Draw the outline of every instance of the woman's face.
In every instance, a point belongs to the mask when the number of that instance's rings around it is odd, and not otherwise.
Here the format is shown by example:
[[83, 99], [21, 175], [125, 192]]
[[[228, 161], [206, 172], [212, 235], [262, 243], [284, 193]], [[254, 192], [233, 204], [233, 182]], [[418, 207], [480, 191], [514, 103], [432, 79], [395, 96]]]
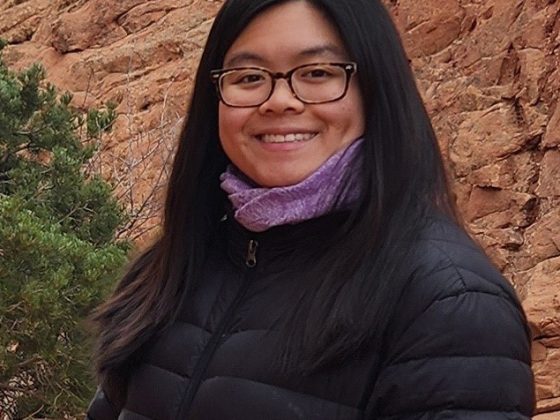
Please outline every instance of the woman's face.
[[[219, 102], [219, 133], [222, 146], [233, 164], [258, 185], [269, 187], [295, 184], [307, 177], [332, 155], [363, 135], [364, 129], [364, 115], [362, 101], [356, 78], [352, 76], [346, 95], [338, 101], [320, 104], [305, 104], [293, 96], [285, 79], [279, 79], [270, 98], [260, 106], [248, 108], [233, 108]], [[227, 52], [224, 61], [224, 68], [251, 66], [263, 67], [274, 72], [286, 72], [299, 65], [322, 62], [344, 62], [350, 60], [336, 30], [321, 12], [308, 3], [301, 1], [293, 1], [270, 8], [254, 19], [239, 36]]]

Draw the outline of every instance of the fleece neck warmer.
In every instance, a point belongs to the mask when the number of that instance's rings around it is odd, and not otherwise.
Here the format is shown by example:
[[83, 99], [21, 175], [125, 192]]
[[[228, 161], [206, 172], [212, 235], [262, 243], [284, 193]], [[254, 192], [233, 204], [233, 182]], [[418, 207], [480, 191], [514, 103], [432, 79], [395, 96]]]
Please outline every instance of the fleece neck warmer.
[[255, 232], [261, 232], [275, 226], [290, 224], [295, 224], [321, 216], [334, 211], [348, 209], [357, 199], [360, 192], [358, 175], [360, 162], [362, 139], [358, 139], [345, 148], [332, 155], [315, 171], [306, 178], [298, 183], [286, 186], [266, 188], [256, 185], [235, 167], [231, 164], [220, 177], [221, 187], [228, 195], [229, 199], [233, 206], [235, 219], [248, 230]]

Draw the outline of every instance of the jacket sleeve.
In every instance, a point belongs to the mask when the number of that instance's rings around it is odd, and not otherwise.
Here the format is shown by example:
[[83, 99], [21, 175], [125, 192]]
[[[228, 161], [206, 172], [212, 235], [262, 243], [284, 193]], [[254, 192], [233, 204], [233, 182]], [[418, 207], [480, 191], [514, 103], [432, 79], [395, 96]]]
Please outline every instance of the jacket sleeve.
[[102, 388], [99, 386], [89, 406], [87, 411], [86, 420], [118, 420], [119, 413], [117, 409], [108, 398], [106, 394]]
[[399, 308], [398, 321], [393, 324], [389, 332], [380, 372], [368, 405], [368, 418], [379, 420], [502, 419], [519, 420], [530, 419], [534, 408], [534, 385], [530, 362], [530, 336], [525, 316], [511, 287], [480, 253], [474, 253], [473, 258], [480, 261], [483, 266], [475, 262], [456, 263], [446, 255], [430, 272], [422, 274], [405, 292]]

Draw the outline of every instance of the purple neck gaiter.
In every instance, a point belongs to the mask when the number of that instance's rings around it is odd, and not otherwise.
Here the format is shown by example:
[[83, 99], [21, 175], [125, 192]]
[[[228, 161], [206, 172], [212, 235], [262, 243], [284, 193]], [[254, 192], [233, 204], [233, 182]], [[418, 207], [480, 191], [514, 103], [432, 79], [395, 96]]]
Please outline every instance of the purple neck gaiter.
[[249, 230], [255, 232], [261, 232], [275, 226], [297, 223], [324, 215], [335, 210], [342, 210], [350, 207], [357, 199], [360, 192], [358, 172], [360, 151], [364, 139], [358, 139], [342, 150], [329, 157], [318, 169], [301, 182], [293, 185], [269, 188], [256, 186], [233, 165], [229, 165], [226, 171], [220, 176], [221, 187], [227, 194], [234, 208], [234, 217], [242, 225]]

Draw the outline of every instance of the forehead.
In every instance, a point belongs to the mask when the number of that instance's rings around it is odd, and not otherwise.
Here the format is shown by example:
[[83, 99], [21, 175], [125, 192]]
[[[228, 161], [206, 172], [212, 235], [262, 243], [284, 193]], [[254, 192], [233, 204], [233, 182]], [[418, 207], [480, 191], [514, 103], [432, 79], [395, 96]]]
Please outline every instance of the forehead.
[[282, 66], [296, 65], [311, 60], [347, 60], [347, 53], [336, 29], [319, 9], [305, 1], [291, 1], [269, 8], [253, 19], [237, 38], [227, 52], [224, 61], [224, 67], [244, 65]]

